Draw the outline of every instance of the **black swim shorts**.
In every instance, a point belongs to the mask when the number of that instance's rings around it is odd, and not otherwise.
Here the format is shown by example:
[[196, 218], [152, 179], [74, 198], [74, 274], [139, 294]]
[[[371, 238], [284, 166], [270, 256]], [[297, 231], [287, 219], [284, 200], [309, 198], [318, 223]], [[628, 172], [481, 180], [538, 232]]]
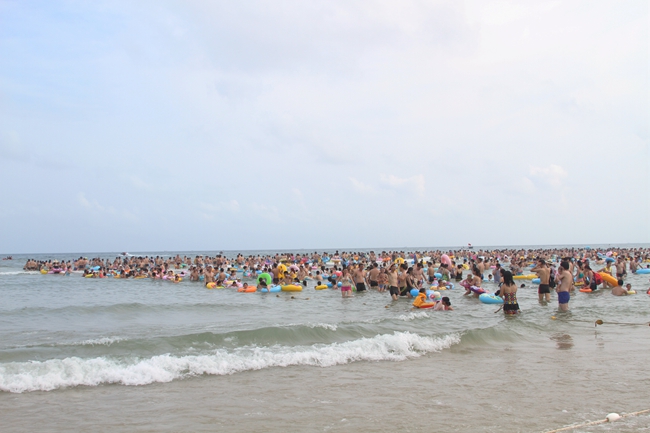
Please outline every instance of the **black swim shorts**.
[[356, 283], [356, 288], [357, 292], [365, 291], [366, 290], [365, 283]]
[[548, 284], [541, 284], [539, 285], [538, 294], [545, 294], [550, 293], [550, 288]]
[[390, 286], [389, 288], [389, 292], [391, 296], [395, 295], [395, 296], [399, 295], [399, 290], [398, 288], [394, 286]]

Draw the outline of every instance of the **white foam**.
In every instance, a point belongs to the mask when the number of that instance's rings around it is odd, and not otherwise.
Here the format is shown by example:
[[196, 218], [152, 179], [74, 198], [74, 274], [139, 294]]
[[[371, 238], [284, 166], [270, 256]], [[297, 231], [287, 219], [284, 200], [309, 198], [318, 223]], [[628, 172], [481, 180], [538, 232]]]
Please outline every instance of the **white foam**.
[[322, 328], [327, 329], [332, 331], [336, 331], [337, 330], [337, 326], [333, 324], [323, 323], [315, 323], [306, 325], [313, 329], [314, 328]]
[[110, 346], [111, 344], [126, 340], [125, 338], [115, 336], [113, 337], [103, 337], [96, 339], [91, 339], [71, 344], [74, 345], [103, 345]]
[[408, 314], [397, 316], [396, 319], [404, 321], [411, 321], [420, 318], [426, 318], [431, 317], [424, 311], [418, 311], [416, 312], [412, 312]]
[[203, 355], [174, 356], [167, 354], [145, 359], [120, 360], [102, 357], [89, 359], [75, 357], [45, 361], [15, 362], [0, 364], [0, 390], [9, 392], [44, 391], [81, 385], [92, 386], [103, 384], [143, 385], [157, 382], [168, 382], [186, 377], [206, 374], [213, 375], [227, 375], [249, 370], [258, 370], [271, 367], [284, 367], [299, 365], [326, 367], [360, 361], [401, 361], [428, 353], [440, 351], [460, 342], [459, 335], [449, 335], [442, 337], [428, 337], [406, 332], [391, 333], [339, 343], [296, 347], [282, 346], [263, 347], [251, 346], [239, 348], [233, 351], [219, 350]]
[[0, 275], [18, 275], [22, 274], [33, 275], [40, 274], [40, 272], [36, 271], [7, 271], [5, 272], [0, 272]]
[[287, 328], [291, 327], [304, 326], [314, 329], [312, 328], [322, 328], [334, 331], [338, 330], [337, 329], [337, 325], [325, 323], [307, 323], [303, 324], [299, 323], [291, 323], [287, 324], [283, 324], [283, 325], [278, 324], [274, 326]]

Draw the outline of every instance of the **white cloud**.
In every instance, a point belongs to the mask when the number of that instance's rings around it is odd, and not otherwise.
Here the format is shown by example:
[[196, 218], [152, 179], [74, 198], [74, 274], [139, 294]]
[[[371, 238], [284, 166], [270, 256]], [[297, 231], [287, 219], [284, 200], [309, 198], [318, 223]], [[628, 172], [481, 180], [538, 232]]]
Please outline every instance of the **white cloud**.
[[564, 180], [568, 175], [566, 170], [562, 167], [558, 165], [552, 164], [546, 167], [540, 167], [530, 166], [529, 173], [531, 177], [541, 180], [544, 183], [554, 188], [560, 188], [562, 185]]
[[223, 202], [219, 202], [215, 204], [204, 202], [199, 203], [200, 208], [210, 213], [208, 215], [221, 214], [219, 213], [229, 212], [236, 213], [240, 211], [240, 205], [238, 201], [234, 199]]
[[128, 210], [124, 209], [117, 209], [112, 206], [106, 206], [102, 205], [94, 198], [90, 199], [86, 198], [85, 194], [80, 191], [77, 195], [77, 200], [80, 205], [84, 208], [90, 211], [111, 216], [129, 220], [134, 221], [139, 220], [136, 214]]
[[359, 193], [364, 194], [371, 194], [375, 193], [375, 189], [373, 187], [362, 182], [353, 177], [350, 177], [349, 179], [351, 183], [354, 190]]
[[280, 213], [278, 208], [274, 206], [269, 206], [261, 204], [255, 203], [251, 203], [250, 207], [255, 213], [263, 218], [273, 222], [278, 223], [282, 221], [280, 217]]
[[380, 178], [381, 182], [385, 185], [393, 189], [406, 189], [411, 191], [415, 191], [418, 195], [424, 195], [425, 191], [425, 180], [423, 174], [416, 175], [406, 178], [401, 178], [397, 176], [393, 175], [388, 175], [382, 174]]

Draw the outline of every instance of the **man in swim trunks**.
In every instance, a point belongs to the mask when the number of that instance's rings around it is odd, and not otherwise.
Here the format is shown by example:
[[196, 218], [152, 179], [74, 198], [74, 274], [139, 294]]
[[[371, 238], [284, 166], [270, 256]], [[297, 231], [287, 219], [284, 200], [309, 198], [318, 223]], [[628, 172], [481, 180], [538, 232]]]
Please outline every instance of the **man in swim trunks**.
[[391, 296], [394, 301], [398, 299], [399, 294], [398, 283], [398, 275], [396, 265], [392, 264], [389, 269], [388, 274], [388, 278], [389, 292]]
[[626, 268], [626, 264], [625, 259], [621, 256], [620, 255], [617, 259], [616, 266], [615, 264], [616, 270], [616, 275], [617, 279], [622, 279], [627, 275]]
[[540, 284], [538, 290], [538, 295], [540, 303], [545, 301], [548, 302], [550, 301], [550, 288], [549, 284], [550, 272], [549, 268], [547, 266], [545, 259], [539, 257], [538, 261], [538, 265], [530, 271], [537, 274], [540, 279]]
[[366, 284], [365, 275], [362, 264], [358, 264], [356, 268], [353, 270], [352, 275], [357, 292], [361, 292], [366, 290]]
[[429, 284], [432, 284], [435, 278], [435, 276], [436, 270], [434, 266], [433, 261], [430, 261], [428, 264], [427, 272], [428, 280]]
[[379, 277], [380, 272], [378, 264], [375, 262], [370, 270], [367, 275], [370, 285], [371, 288], [373, 288], [377, 289], [379, 285], [378, 283]]
[[558, 274], [556, 278], [558, 285], [556, 289], [560, 311], [568, 311], [568, 304], [570, 299], [570, 295], [569, 291], [573, 283], [573, 277], [569, 270], [569, 262], [565, 261], [562, 261], [559, 268]]
[[398, 275], [398, 280], [399, 296], [408, 296], [407, 277], [408, 266], [405, 262], [400, 265], [400, 272]]

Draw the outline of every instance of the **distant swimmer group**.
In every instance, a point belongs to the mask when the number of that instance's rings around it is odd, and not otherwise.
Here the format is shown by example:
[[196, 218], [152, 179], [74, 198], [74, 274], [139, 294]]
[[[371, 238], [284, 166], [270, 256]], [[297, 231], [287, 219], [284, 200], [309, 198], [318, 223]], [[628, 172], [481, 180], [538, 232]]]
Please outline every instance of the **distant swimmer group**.
[[[440, 291], [453, 290], [456, 284], [465, 289], [464, 294], [485, 303], [500, 304], [504, 314], [510, 316], [518, 315], [521, 310], [517, 299], [518, 279], [538, 284], [538, 297], [541, 304], [549, 303], [552, 289], [556, 292], [559, 311], [568, 311], [571, 293], [579, 286], [581, 292], [590, 293], [600, 289], [611, 289], [613, 295], [620, 296], [637, 293], [625, 280], [628, 274], [650, 273], [650, 249], [637, 248], [600, 251], [590, 248], [526, 249], [423, 251], [346, 252], [301, 254], [283, 253], [264, 255], [225, 254], [165, 257], [122, 254], [114, 259], [80, 257], [75, 260], [27, 260], [24, 269], [45, 274], [81, 274], [86, 278], [144, 279], [165, 280], [173, 283], [198, 282], [208, 289], [231, 288], [244, 293], [298, 292], [312, 285], [317, 290], [337, 289], [345, 299], [366, 291], [388, 294], [393, 301], [403, 298], [412, 298], [414, 308], [453, 311], [449, 296], [440, 296]], [[494, 293], [487, 288], [495, 284], [497, 289]]]

